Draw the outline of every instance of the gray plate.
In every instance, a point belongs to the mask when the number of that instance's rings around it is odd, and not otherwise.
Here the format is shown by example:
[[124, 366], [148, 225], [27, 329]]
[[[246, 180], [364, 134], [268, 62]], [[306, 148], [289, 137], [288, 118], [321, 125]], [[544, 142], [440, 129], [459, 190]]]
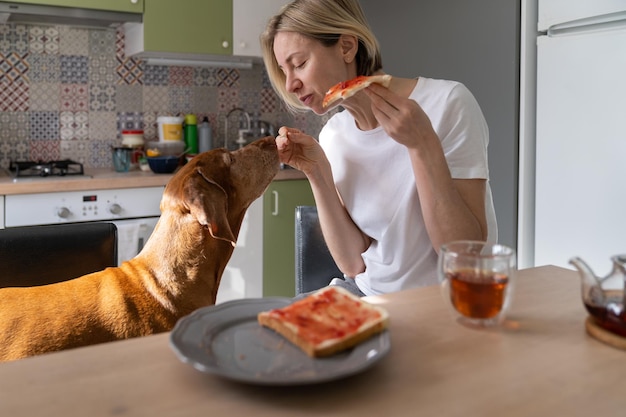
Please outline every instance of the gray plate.
[[215, 306], [205, 307], [198, 310], [178, 321], [170, 336], [170, 344], [175, 353], [182, 361], [190, 364], [199, 371], [222, 376], [237, 381], [262, 385], [286, 385], [318, 383], [342, 378], [365, 370], [383, 358], [390, 351], [390, 338], [388, 330], [380, 333], [353, 348], [326, 358], [311, 358], [294, 345], [275, 332], [259, 325], [257, 321], [257, 312], [283, 307], [293, 302], [288, 298], [260, 298], [229, 301]]

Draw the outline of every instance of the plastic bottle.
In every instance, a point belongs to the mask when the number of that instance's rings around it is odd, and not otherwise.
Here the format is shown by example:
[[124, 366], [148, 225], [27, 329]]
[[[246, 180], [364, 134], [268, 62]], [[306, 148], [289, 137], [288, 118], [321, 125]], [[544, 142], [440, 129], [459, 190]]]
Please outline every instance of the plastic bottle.
[[213, 148], [212, 141], [212, 132], [208, 117], [205, 116], [202, 121], [199, 128], [199, 152], [201, 153], [209, 150]]
[[196, 116], [192, 114], [185, 115], [184, 139], [186, 146], [187, 154], [194, 155], [198, 153], [198, 131], [197, 120]]

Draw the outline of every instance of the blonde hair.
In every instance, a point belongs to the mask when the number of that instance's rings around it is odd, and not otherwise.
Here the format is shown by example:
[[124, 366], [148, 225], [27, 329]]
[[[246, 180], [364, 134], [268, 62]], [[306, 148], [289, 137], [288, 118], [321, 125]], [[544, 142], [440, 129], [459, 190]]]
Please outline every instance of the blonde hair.
[[295, 32], [320, 42], [327, 47], [337, 44], [341, 35], [352, 35], [358, 39], [358, 51], [355, 58], [357, 63], [357, 75], [371, 75], [382, 68], [382, 61], [378, 41], [371, 30], [363, 12], [357, 0], [295, 0], [282, 8], [278, 14], [270, 19], [260, 40], [266, 69], [273, 88], [282, 99], [290, 111], [295, 112], [309, 109], [299, 101], [295, 95], [287, 91], [285, 83], [286, 77], [277, 62], [273, 51], [275, 35], [279, 32], [287, 31]]

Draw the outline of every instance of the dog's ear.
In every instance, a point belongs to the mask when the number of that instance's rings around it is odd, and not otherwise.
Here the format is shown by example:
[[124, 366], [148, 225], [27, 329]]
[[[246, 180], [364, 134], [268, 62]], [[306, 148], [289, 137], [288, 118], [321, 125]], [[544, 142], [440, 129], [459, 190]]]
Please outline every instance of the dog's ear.
[[192, 215], [196, 218], [199, 223], [208, 228], [212, 237], [218, 239], [228, 241], [233, 247], [236, 246], [236, 241], [227, 218], [228, 208], [228, 196], [225, 190], [218, 183], [204, 175], [201, 169], [195, 170], [199, 175], [192, 175], [185, 184], [185, 199]]

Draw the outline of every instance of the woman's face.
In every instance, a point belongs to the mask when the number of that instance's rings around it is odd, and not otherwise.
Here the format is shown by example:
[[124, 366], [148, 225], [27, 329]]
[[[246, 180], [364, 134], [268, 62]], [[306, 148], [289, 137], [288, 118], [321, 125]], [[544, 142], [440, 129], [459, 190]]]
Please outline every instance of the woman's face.
[[355, 75], [349, 73], [351, 66], [346, 63], [340, 42], [333, 46], [329, 47], [324, 46], [319, 42], [295, 32], [279, 32], [274, 38], [274, 55], [286, 78], [286, 89], [297, 96], [299, 100], [317, 114], [323, 114], [329, 109], [322, 106], [323, 99], [327, 90], [337, 83], [350, 78]]

